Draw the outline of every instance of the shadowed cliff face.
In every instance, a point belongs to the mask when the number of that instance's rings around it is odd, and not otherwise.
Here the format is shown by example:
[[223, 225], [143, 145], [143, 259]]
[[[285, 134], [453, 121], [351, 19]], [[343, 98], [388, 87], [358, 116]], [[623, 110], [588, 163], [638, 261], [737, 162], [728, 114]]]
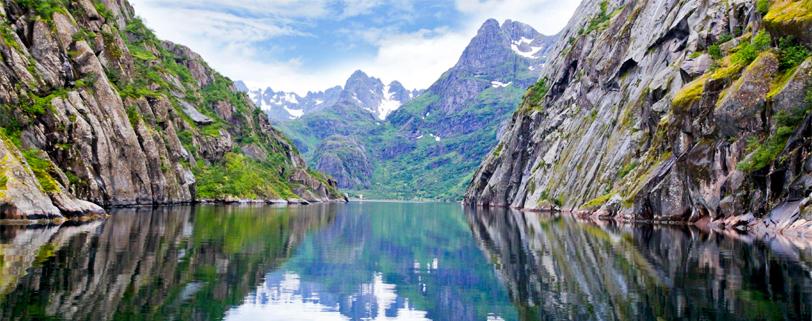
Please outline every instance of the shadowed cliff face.
[[26, 320], [47, 318], [70, 320], [104, 320], [136, 318], [146, 320], [215, 320], [223, 318], [228, 308], [239, 303], [253, 289], [265, 272], [279, 266], [307, 233], [329, 224], [335, 218], [335, 207], [326, 205], [302, 214], [287, 208], [221, 207], [203, 207], [196, 210], [190, 207], [117, 211], [110, 219], [85, 225], [36, 228], [2, 226], [0, 248], [0, 320]]
[[810, 192], [810, 111], [812, 107], [812, 42], [808, 42], [810, 1], [771, 1], [758, 7], [756, 1], [584, 1], [560, 38], [542, 75], [542, 80], [528, 92], [497, 147], [477, 172], [465, 196], [468, 203], [534, 209], [580, 209], [605, 216], [628, 220], [691, 221], [707, 220], [719, 225], [757, 230], [807, 231], [810, 226], [805, 208]]
[[694, 228], [642, 225], [603, 225], [540, 213], [524, 213], [507, 209], [479, 210], [467, 209], [466, 215], [480, 246], [506, 284], [523, 320], [567, 319], [572, 320], [644, 320], [707, 319], [746, 320], [750, 319], [797, 320], [812, 317], [812, 280], [809, 276], [809, 250], [794, 246], [783, 239], [756, 241], [743, 237], [702, 232]]

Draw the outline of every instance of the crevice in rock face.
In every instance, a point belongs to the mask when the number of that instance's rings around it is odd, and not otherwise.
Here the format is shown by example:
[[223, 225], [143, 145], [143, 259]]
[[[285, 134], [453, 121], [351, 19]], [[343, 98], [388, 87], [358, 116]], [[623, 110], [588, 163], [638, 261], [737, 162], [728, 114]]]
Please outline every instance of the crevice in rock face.
[[[812, 129], [807, 129], [809, 117], [801, 124], [796, 113], [808, 111], [800, 104], [812, 85], [810, 58], [800, 63], [792, 75], [784, 74], [778, 66], [782, 55], [775, 41], [787, 32], [782, 22], [761, 23], [761, 13], [757, 13], [753, 1], [730, 3], [714, 1], [666, 1], [662, 2], [624, 1], [624, 5], [635, 10], [626, 21], [613, 21], [597, 34], [579, 34], [596, 12], [584, 9], [563, 33], [564, 37], [577, 34], [583, 38], [558, 46], [557, 58], [550, 62], [543, 76], [555, 80], [545, 100], [545, 117], [527, 131], [511, 131], [512, 135], [531, 136], [542, 143], [552, 137], [564, 137], [564, 159], [578, 167], [557, 163], [545, 165], [516, 177], [518, 159], [504, 157], [489, 161], [488, 179], [469, 189], [469, 200], [481, 191], [496, 193], [507, 190], [517, 193], [514, 205], [527, 203], [530, 208], [538, 197], [505, 185], [535, 178], [536, 190], [554, 189], [556, 193], [585, 194], [596, 201], [607, 200], [606, 206], [585, 210], [617, 215], [625, 219], [686, 220], [708, 219], [712, 223], [746, 226], [764, 219], [764, 215], [781, 204], [806, 199], [804, 204], [812, 204], [812, 159], [808, 159]], [[584, 133], [596, 116], [610, 114], [614, 120], [632, 119], [620, 126]], [[519, 137], [507, 137], [502, 141], [509, 150], [532, 150], [534, 144]], [[607, 190], [603, 185], [624, 168], [631, 168], [630, 172]], [[762, 49], [753, 49], [766, 32], [773, 40]], [[538, 162], [544, 153], [529, 156], [527, 163]], [[710, 53], [711, 44], [718, 45], [721, 57]], [[587, 0], [585, 7], [598, 6], [600, 0]], [[796, 116], [791, 121], [777, 115], [785, 112]], [[755, 50], [746, 59], [740, 54], [749, 54], [741, 48]], [[606, 173], [591, 177], [594, 168]], [[584, 145], [600, 150], [584, 152]], [[572, 169], [566, 173], [555, 172], [558, 168]], [[625, 114], [617, 115], [611, 108], [618, 108]], [[596, 148], [597, 142], [612, 142]], [[566, 119], [566, 125], [559, 127], [561, 118]], [[798, 222], [812, 228], [812, 222]], [[784, 144], [787, 135], [793, 136]]]
[[565, 71], [559, 79], [551, 88], [548, 94], [549, 99], [552, 100], [556, 99], [562, 95], [569, 85], [571, 81], [574, 74], [578, 67], [578, 61], [575, 59], [573, 59], [566, 68]]
[[688, 22], [689, 17], [693, 14], [694, 10], [690, 12], [683, 17], [674, 27], [670, 29], [662, 36], [654, 41], [646, 50], [653, 50], [665, 43], [673, 39], [680, 41], [682, 44], [676, 47], [675, 48], [675, 52], [684, 49], [685, 42], [690, 34], [690, 26]]
[[638, 66], [638, 62], [631, 58], [629, 58], [623, 62], [615, 73], [615, 75], [614, 79], [621, 78], [623, 77], [634, 68]]

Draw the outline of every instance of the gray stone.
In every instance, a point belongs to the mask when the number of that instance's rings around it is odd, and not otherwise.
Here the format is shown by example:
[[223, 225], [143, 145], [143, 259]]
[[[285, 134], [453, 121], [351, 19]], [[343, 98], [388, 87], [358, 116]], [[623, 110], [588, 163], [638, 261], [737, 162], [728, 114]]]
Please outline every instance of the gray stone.
[[183, 100], [177, 100], [185, 114], [191, 118], [195, 122], [201, 125], [205, 125], [213, 123], [212, 119], [199, 112], [197, 108], [190, 103]]

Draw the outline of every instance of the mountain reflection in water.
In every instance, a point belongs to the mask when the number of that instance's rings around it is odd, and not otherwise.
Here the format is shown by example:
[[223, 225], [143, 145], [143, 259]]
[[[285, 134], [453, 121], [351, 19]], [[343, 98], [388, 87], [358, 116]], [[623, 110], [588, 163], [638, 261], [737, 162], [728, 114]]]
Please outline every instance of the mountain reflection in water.
[[810, 251], [799, 249], [780, 237], [766, 242], [716, 233], [704, 233], [695, 228], [684, 226], [616, 225], [606, 222], [578, 222], [574, 218], [501, 209], [465, 211], [477, 239], [508, 288], [522, 320], [589, 319], [612, 320], [809, 320], [812, 315], [812, 284], [809, 265]]
[[109, 220], [87, 224], [43, 227], [0, 226], [0, 320], [465, 320], [799, 320], [812, 318], [812, 283], [809, 266], [809, 251], [776, 237], [767, 241], [700, 231], [694, 228], [585, 222], [566, 217], [506, 210], [462, 208], [459, 204], [366, 202], [283, 208], [259, 206], [208, 206], [118, 210]]

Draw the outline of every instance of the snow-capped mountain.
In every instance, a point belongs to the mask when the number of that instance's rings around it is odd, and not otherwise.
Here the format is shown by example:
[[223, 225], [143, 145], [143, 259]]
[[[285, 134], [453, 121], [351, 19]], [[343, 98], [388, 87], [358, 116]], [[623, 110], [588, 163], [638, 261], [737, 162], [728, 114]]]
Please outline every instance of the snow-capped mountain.
[[517, 88], [523, 91], [538, 80], [538, 76], [546, 60], [546, 55], [552, 48], [558, 37], [543, 35], [528, 25], [517, 21], [507, 20], [502, 24], [493, 19], [489, 19], [481, 27], [464, 51], [456, 65], [442, 75], [442, 77], [427, 90], [439, 99], [426, 111], [450, 114], [465, 108], [470, 101], [489, 88]]
[[321, 108], [335, 104], [343, 90], [339, 85], [324, 91], [314, 92], [309, 92], [303, 97], [293, 92], [275, 91], [270, 88], [249, 90], [248, 93], [253, 102], [269, 115], [270, 118], [275, 121], [285, 121], [299, 118], [308, 113]]
[[508, 35], [511, 41], [511, 50], [520, 56], [530, 59], [539, 59], [546, 58], [547, 54], [551, 49], [558, 37], [549, 37], [541, 34], [530, 26], [520, 22], [510, 20], [506, 20], [502, 25], [501, 30]]
[[267, 113], [273, 121], [279, 122], [297, 119], [311, 112], [328, 108], [339, 102], [356, 106], [370, 113], [380, 120], [384, 120], [389, 114], [421, 93], [421, 90], [407, 90], [398, 80], [385, 85], [380, 79], [369, 76], [360, 70], [352, 74], [346, 82], [344, 87], [338, 86], [323, 91], [309, 92], [303, 97], [293, 92], [275, 91], [270, 88], [249, 90], [247, 92], [254, 103]]
[[436, 82], [426, 91], [409, 91], [397, 82], [387, 84], [360, 71], [354, 73], [347, 81], [336, 103], [329, 108], [321, 108], [295, 120], [279, 124], [278, 128], [289, 136], [313, 167], [333, 177], [341, 188], [369, 191], [371, 195], [381, 195], [385, 198], [443, 198], [454, 199], [460, 197], [467, 182], [463, 177], [475, 170], [483, 157], [495, 147], [501, 125], [509, 119], [521, 101], [526, 89], [537, 82], [548, 54], [558, 36], [544, 36], [526, 24], [509, 20], [503, 23], [490, 19], [483, 24], [464, 51], [455, 65], [439, 76]]
[[339, 102], [355, 105], [369, 112], [374, 115], [380, 120], [385, 120], [388, 115], [421, 93], [421, 91], [416, 90], [408, 91], [399, 81], [394, 81], [386, 85], [378, 78], [371, 77], [359, 70], [352, 74], [347, 81], [339, 99]]

